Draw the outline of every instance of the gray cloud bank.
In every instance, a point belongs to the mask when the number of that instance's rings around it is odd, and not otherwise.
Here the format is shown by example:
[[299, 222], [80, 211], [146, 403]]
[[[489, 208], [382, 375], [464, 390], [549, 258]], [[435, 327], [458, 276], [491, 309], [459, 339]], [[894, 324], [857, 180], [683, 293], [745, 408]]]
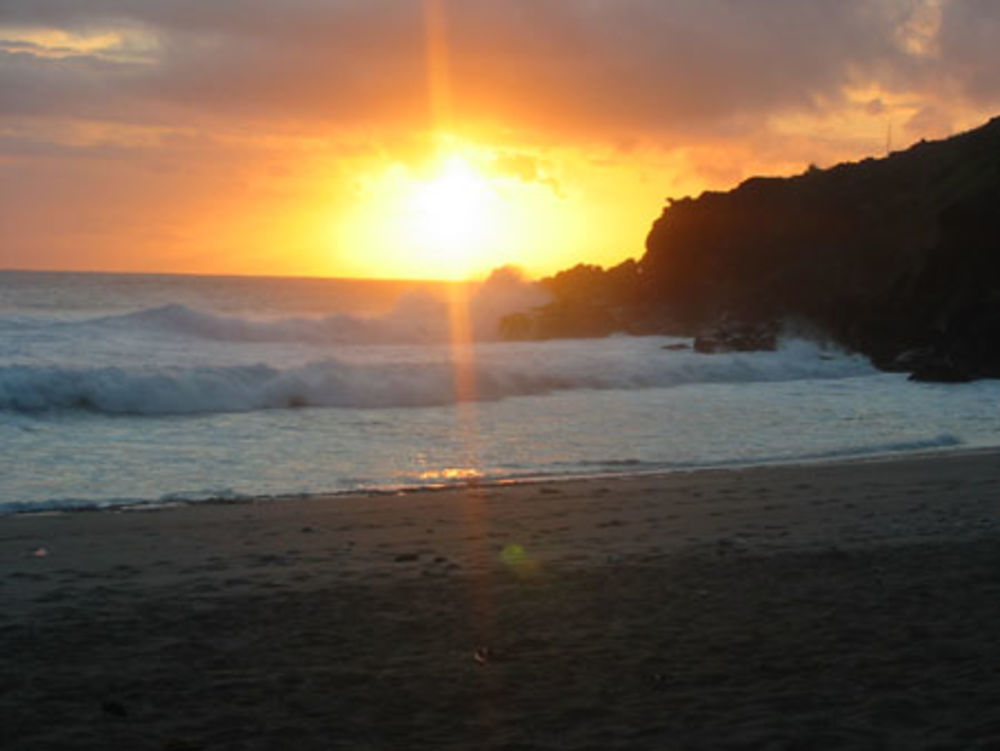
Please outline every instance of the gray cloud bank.
[[[614, 137], [711, 132], [718, 136], [758, 126], [773, 115], [792, 112], [819, 113], [842, 106], [845, 86], [873, 84], [922, 102], [924, 120], [947, 117], [940, 111], [952, 102], [988, 109], [1000, 103], [1000, 3], [988, 0], [535, 0], [441, 0], [447, 27], [453, 109], [458, 119], [548, 133]], [[0, 38], [0, 116], [68, 116], [139, 122], [179, 122], [187, 119], [327, 123], [334, 125], [418, 124], [430, 119], [426, 66], [425, 3], [418, 0], [159, 0], [1, 0], [0, 29], [43, 27], [85, 35], [109, 29], [126, 29], [121, 49], [43, 57], [25, 43]]]

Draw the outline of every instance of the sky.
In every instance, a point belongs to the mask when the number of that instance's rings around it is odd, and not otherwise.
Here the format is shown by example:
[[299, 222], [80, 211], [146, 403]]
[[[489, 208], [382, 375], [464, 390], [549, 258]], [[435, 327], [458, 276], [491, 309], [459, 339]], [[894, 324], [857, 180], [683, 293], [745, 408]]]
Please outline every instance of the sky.
[[0, 268], [425, 278], [483, 277], [493, 267], [511, 263], [538, 277], [581, 262], [611, 265], [642, 254], [644, 237], [668, 198], [730, 188], [753, 174], [783, 175], [871, 156], [973, 127], [1000, 113], [1000, 3], [995, 0], [0, 0]]

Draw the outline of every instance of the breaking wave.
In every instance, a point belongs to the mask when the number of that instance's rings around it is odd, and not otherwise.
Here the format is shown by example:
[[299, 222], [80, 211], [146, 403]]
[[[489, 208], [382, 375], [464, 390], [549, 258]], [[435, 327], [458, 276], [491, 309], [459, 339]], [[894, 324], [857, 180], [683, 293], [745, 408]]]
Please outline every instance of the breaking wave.
[[[269, 318], [211, 312], [176, 303], [115, 315], [57, 324], [64, 329], [69, 328], [91, 335], [168, 335], [215, 341], [259, 343], [264, 342], [300, 343], [321, 345], [338, 344], [365, 344], [430, 343], [447, 341], [450, 336], [454, 305], [462, 305], [476, 340], [497, 339], [501, 317], [543, 304], [550, 298], [538, 285], [526, 281], [513, 270], [501, 269], [480, 285], [455, 291], [456, 298], [450, 301], [425, 291], [415, 291], [401, 297], [393, 310], [382, 315], [370, 316], [335, 313], [322, 316], [276, 317]], [[24, 320], [13, 322], [24, 326]]]
[[0, 366], [0, 410], [31, 412], [65, 409], [84, 409], [111, 414], [159, 415], [232, 412], [299, 407], [344, 407], [373, 408], [437, 406], [465, 400], [483, 401], [577, 389], [627, 389], [660, 388], [696, 383], [732, 383], [849, 377], [874, 371], [863, 358], [822, 356], [814, 345], [800, 341], [790, 342], [777, 352], [701, 356], [692, 352], [662, 352], [654, 341], [641, 350], [627, 350], [578, 342], [557, 347], [540, 344], [490, 344], [475, 349], [475, 359], [455, 362], [444, 356], [385, 362], [351, 362], [330, 358], [287, 369], [268, 364], [177, 367], [68, 367], [37, 365]]
[[447, 317], [442, 303], [428, 298], [407, 301], [391, 313], [376, 318], [337, 313], [320, 317], [258, 318], [223, 314], [199, 310], [180, 304], [172, 304], [121, 315], [87, 321], [75, 325], [88, 328], [131, 333], [149, 332], [228, 342], [281, 342], [315, 344], [363, 344], [424, 343], [442, 340]]

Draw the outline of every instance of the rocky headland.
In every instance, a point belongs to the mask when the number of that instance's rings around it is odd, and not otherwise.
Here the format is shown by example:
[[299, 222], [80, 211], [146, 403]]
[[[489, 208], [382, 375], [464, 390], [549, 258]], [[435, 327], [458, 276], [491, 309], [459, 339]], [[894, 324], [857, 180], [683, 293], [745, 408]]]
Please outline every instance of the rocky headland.
[[606, 270], [584, 264], [541, 281], [554, 298], [548, 305], [504, 319], [502, 333], [509, 338], [600, 336], [614, 332], [691, 334], [716, 343], [770, 341], [766, 333], [778, 325], [791, 325], [868, 356], [880, 368], [908, 371], [917, 379], [957, 381], [1000, 375], [1000, 117], [981, 127], [940, 141], [918, 143], [903, 151], [788, 177], [753, 177], [729, 192], [706, 192], [696, 198], [671, 199], [651, 228], [643, 257]]

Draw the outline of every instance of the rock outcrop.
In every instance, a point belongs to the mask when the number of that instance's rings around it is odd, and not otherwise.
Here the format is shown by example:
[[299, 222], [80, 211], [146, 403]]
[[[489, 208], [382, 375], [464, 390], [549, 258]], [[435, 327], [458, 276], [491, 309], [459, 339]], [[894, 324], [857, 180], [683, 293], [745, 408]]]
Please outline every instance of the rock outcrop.
[[784, 178], [753, 177], [729, 192], [707, 192], [696, 198], [672, 199], [652, 226], [642, 258], [607, 271], [582, 265], [544, 281], [555, 301], [508, 325], [509, 332], [531, 337], [604, 335], [612, 331], [659, 332], [693, 336], [717, 328], [722, 321], [731, 330], [766, 330], [790, 318], [848, 348], [868, 355], [879, 368], [910, 371], [915, 378], [951, 381], [1000, 376], [1000, 117], [979, 128], [941, 141], [919, 143], [902, 152]]
[[779, 327], [776, 321], [751, 322], [724, 318], [715, 326], [704, 330], [694, 337], [693, 350], [703, 354], [713, 354], [729, 352], [764, 351], [773, 351], [777, 349]]
[[508, 339], [536, 339], [602, 337], [616, 332], [643, 333], [643, 318], [640, 305], [638, 264], [633, 260], [628, 260], [606, 271], [599, 266], [580, 264], [539, 282], [552, 298], [551, 302], [527, 311], [506, 316], [501, 320], [500, 331], [502, 337]]
[[640, 265], [644, 298], [662, 301], [673, 319], [689, 327], [706, 325], [734, 311], [747, 325], [792, 317], [812, 324], [843, 345], [869, 355], [878, 366], [913, 369], [914, 377], [953, 380], [1000, 376], [1000, 118], [980, 128], [939, 142], [921, 142], [903, 152], [785, 178], [751, 178], [729, 193], [710, 193], [669, 203], [653, 226]]

